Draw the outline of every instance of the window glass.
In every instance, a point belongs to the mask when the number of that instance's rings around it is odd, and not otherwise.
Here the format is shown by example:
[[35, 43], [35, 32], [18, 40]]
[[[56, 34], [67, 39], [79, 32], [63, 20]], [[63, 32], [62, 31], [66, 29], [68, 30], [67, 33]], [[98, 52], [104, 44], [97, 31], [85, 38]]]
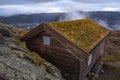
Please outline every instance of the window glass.
[[48, 36], [43, 36], [43, 44], [46, 45], [50, 45], [50, 37]]
[[90, 54], [88, 60], [88, 67], [92, 62], [92, 54]]

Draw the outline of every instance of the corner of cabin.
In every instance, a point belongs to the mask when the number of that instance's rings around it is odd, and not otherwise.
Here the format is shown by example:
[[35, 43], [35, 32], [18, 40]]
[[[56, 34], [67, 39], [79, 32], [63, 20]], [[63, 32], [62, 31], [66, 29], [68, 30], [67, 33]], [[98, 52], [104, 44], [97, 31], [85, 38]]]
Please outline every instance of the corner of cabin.
[[[43, 23], [34, 28], [26, 34], [21, 38], [21, 41], [27, 41], [28, 39], [28, 48], [31, 47], [31, 49], [38, 53], [42, 57], [49, 61], [57, 66], [62, 67], [69, 72], [71, 71], [76, 73], [76, 72], [80, 73], [80, 71], [77, 71], [81, 69], [81, 72], [85, 74], [83, 75], [86, 76], [88, 72], [93, 66], [97, 59], [98, 59], [99, 55], [96, 57], [98, 55], [91, 55], [87, 54], [90, 50], [94, 48], [102, 39], [110, 33], [110, 31], [105, 28], [97, 23], [88, 18], [86, 18], [86, 19], [70, 21], [61, 22], [57, 22]], [[100, 44], [100, 47], [99, 46], [98, 46], [94, 53], [98, 53], [98, 50], [100, 50], [102, 51], [103, 48]], [[102, 49], [98, 49], [100, 48], [101, 46]], [[94, 59], [94, 61], [91, 60]], [[79, 66], [82, 65], [82, 67]], [[30, 43], [29, 41], [30, 39]], [[32, 39], [33, 38], [35, 39]]]
[[108, 30], [94, 21], [88, 18], [80, 20], [69, 21], [61, 22], [53, 22], [49, 23], [50, 28], [51, 27], [60, 33], [66, 38], [75, 44], [80, 48], [84, 50], [86, 52], [87, 52], [91, 49], [103, 38], [104, 38], [105, 35], [109, 33], [109, 30]]
[[43, 23], [41, 24], [36, 27], [32, 29], [20, 38], [21, 43], [22, 42], [26, 41], [30, 38], [38, 34], [45, 29], [43, 28], [48, 24], [45, 23]]

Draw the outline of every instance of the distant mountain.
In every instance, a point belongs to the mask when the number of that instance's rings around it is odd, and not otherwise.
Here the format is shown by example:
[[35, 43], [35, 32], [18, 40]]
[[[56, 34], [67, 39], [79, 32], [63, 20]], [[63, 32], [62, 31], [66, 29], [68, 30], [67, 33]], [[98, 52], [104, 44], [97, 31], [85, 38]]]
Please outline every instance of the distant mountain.
[[103, 11], [105, 12], [101, 11], [96, 11], [98, 12], [89, 12], [90, 18], [91, 18], [98, 22], [98, 24], [100, 20], [104, 21], [105, 23], [106, 24], [102, 24], [105, 25], [107, 24], [107, 26], [113, 29], [120, 29], [120, 12], [107, 12]]
[[43, 22], [56, 21], [58, 20], [62, 13], [43, 13], [39, 14], [33, 14], [27, 15], [23, 14], [19, 15], [15, 15], [7, 17], [2, 17], [1, 15], [0, 19], [4, 20], [6, 22], [4, 23], [11, 24], [24, 23], [38, 23]]
[[[62, 18], [66, 18], [64, 17], [68, 14], [66, 13], [42, 13], [38, 14], [33, 14], [27, 15], [23, 14], [19, 15], [15, 15], [6, 17], [1, 16], [0, 19], [1, 20], [2, 20], [6, 23], [14, 26], [23, 28], [35, 26], [43, 22], [44, 22], [60, 21], [61, 19]], [[120, 22], [120, 12], [108, 12], [104, 11], [88, 12], [83, 12], [79, 11], [78, 13], [80, 14], [76, 16], [78, 16], [78, 17], [82, 15], [83, 17], [83, 14], [87, 16], [84, 16], [92, 19], [104, 26], [108, 27], [109, 28], [116, 29], [120, 29], [119, 26], [120, 28], [119, 24], [120, 26], [119, 20]]]

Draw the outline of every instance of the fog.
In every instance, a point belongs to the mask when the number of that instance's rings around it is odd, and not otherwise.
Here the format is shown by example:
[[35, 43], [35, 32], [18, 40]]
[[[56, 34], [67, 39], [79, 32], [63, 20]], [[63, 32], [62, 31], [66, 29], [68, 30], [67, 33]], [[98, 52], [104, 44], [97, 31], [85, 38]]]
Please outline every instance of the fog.
[[[73, 11], [65, 13], [65, 15], [59, 18], [61, 19], [58, 21], [64, 21], [77, 20], [81, 19], [90, 18], [90, 14], [86, 12], [78, 11]], [[115, 24], [117, 25], [109, 25], [106, 21], [102, 20], [99, 20], [95, 19], [94, 21], [106, 28], [110, 30], [120, 30], [120, 24], [118, 23]]]
[[74, 20], [83, 19], [88, 17], [88, 15], [83, 12], [75, 11], [70, 11], [72, 12], [68, 12], [64, 15], [66, 16], [61, 17], [60, 20], [61, 21], [67, 21]]

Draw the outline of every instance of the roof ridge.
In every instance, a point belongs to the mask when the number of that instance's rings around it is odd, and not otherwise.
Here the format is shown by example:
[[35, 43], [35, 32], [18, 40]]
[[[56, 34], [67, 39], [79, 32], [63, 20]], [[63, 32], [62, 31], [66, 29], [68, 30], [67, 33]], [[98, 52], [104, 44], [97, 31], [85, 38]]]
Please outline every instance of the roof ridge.
[[93, 20], [89, 18], [85, 18], [83, 19], [71, 20], [67, 21], [63, 21], [51, 22], [44, 22], [49, 24], [50, 23], [60, 23], [65, 22], [66, 23], [79, 21], [87, 20], [91, 21]]
[[101, 36], [103, 36], [110, 30], [108, 30], [94, 21], [88, 18], [80, 20], [67, 21], [63, 22], [52, 22], [48, 23], [48, 25], [60, 33], [65, 37], [72, 42], [73, 42], [78, 45], [79, 45], [80, 48], [86, 52], [87, 52], [96, 45], [98, 41], [99, 43], [99, 39], [104, 38]]
[[[88, 18], [84, 18], [86, 19], [76, 20], [71, 21], [59, 22], [49, 22], [43, 23], [39, 25], [22, 37], [22, 39], [25, 39], [22, 41], [29, 39], [30, 37], [35, 35], [39, 33], [42, 29], [41, 27], [49, 26], [58, 32], [62, 34], [62, 36], [63, 36], [70, 41], [76, 45], [82, 50], [86, 52], [90, 51], [103, 37], [104, 36], [108, 33], [107, 32], [111, 31], [107, 29], [100, 25], [94, 21]], [[28, 34], [28, 38], [27, 36]], [[35, 33], [32, 33], [33, 32]]]

